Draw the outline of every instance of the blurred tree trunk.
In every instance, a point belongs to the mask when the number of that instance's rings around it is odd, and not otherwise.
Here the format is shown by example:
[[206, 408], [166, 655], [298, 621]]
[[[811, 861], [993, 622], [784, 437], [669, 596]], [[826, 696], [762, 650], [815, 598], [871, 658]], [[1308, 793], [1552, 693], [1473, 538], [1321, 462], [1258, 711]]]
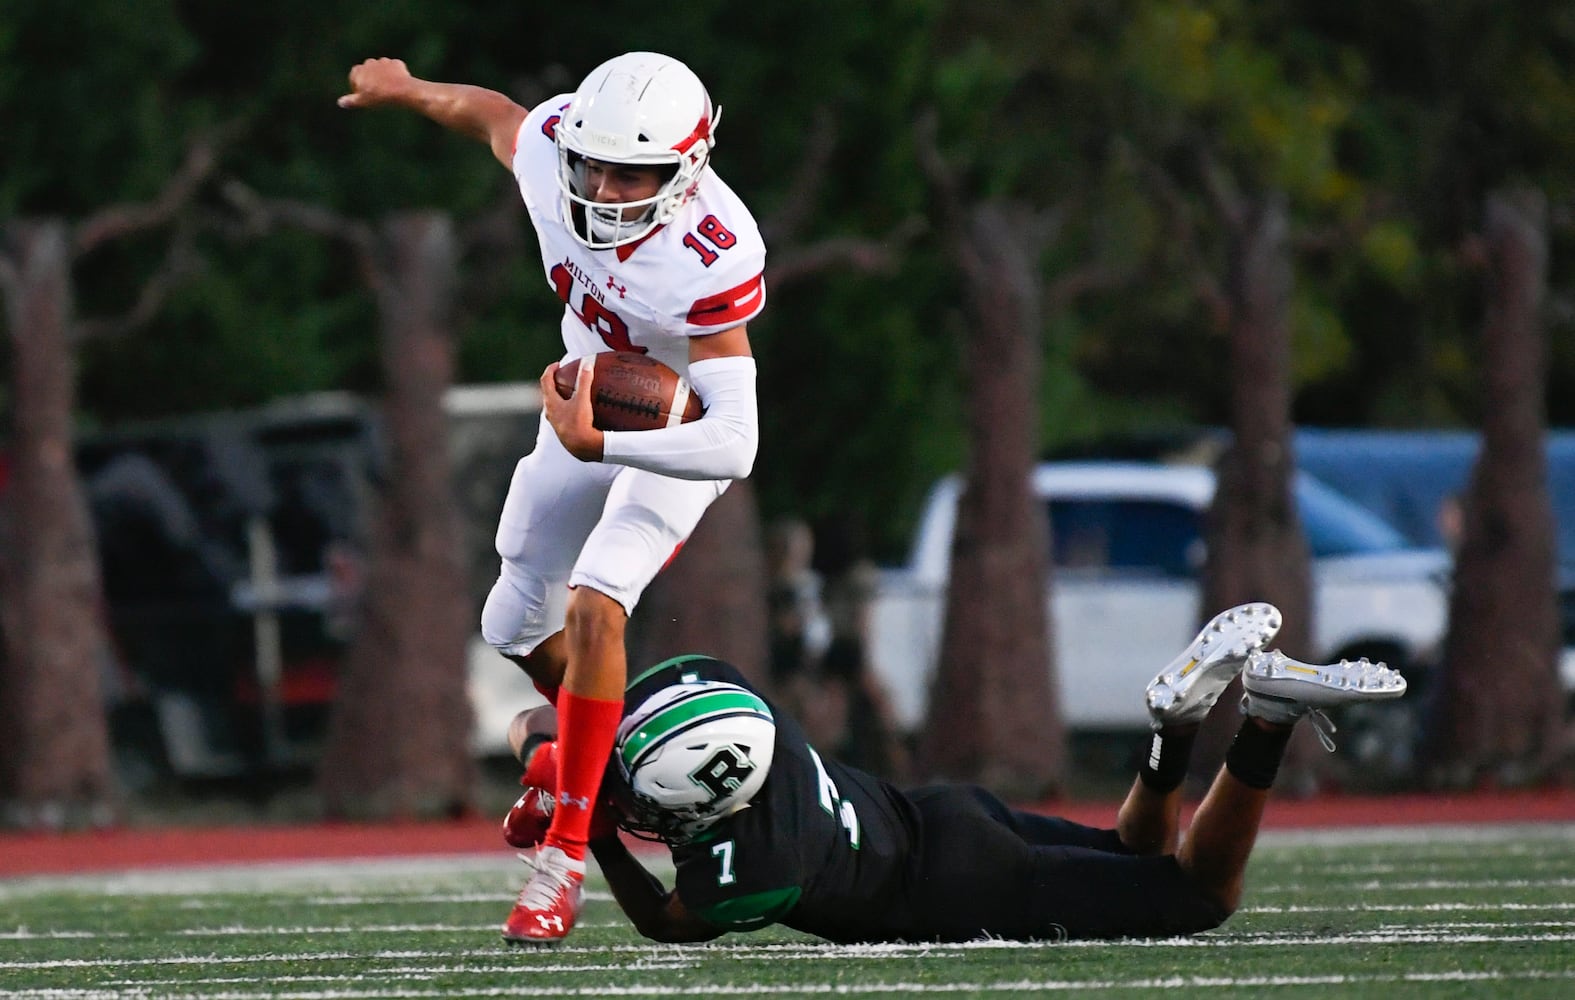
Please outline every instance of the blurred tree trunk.
[[939, 663], [918, 764], [921, 773], [978, 782], [1009, 796], [1028, 798], [1058, 792], [1064, 779], [1065, 737], [1054, 686], [1052, 645], [1046, 598], [1050, 581], [1048, 523], [1030, 483], [1037, 456], [1044, 292], [1039, 267], [1050, 233], [1050, 217], [1019, 205], [985, 203], [966, 209], [951, 201], [944, 234], [958, 260], [966, 286], [968, 330], [962, 353], [971, 451], [957, 511]]
[[453, 498], [443, 397], [454, 375], [453, 293], [458, 273], [456, 240], [447, 215], [428, 212], [393, 216], [362, 248], [361, 259], [378, 304], [385, 385], [383, 409], [389, 451], [388, 474], [372, 523], [365, 588], [357, 629], [347, 658], [318, 775], [325, 811], [331, 816], [406, 817], [465, 813], [473, 810], [476, 772], [469, 748], [471, 714], [466, 695], [466, 644], [473, 627], [456, 504]]
[[[1228, 607], [1252, 601], [1269, 601], [1282, 611], [1283, 625], [1273, 646], [1301, 659], [1311, 656], [1312, 613], [1310, 556], [1294, 498], [1293, 477], [1290, 304], [1293, 279], [1286, 197], [1277, 192], [1255, 197], [1220, 198], [1229, 236], [1228, 269], [1223, 305], [1230, 347], [1228, 381], [1232, 443], [1217, 464], [1217, 487], [1206, 523], [1207, 551], [1199, 624]], [[1195, 780], [1206, 780], [1220, 764], [1240, 722], [1238, 680], [1220, 699], [1203, 728], [1190, 773]], [[1313, 768], [1317, 746], [1310, 732], [1298, 732], [1281, 772], [1280, 789], [1306, 792], [1317, 783]]]
[[12, 222], [5, 230], [0, 252], [0, 279], [12, 347], [11, 462], [8, 507], [0, 516], [6, 535], [0, 557], [0, 629], [5, 633], [0, 665], [0, 823], [30, 827], [108, 823], [114, 818], [115, 793], [100, 673], [112, 659], [97, 542], [75, 460], [73, 417], [77, 400], [77, 344], [88, 338], [129, 333], [153, 319], [188, 260], [189, 228], [177, 225], [164, 258], [140, 284], [136, 301], [122, 317], [88, 320], [75, 314], [72, 269], [80, 258], [105, 245], [168, 224], [188, 205], [215, 163], [213, 140], [196, 140], [155, 200], [144, 203], [115, 203], [74, 224], [57, 219]]
[[705, 653], [733, 663], [750, 679], [769, 689], [769, 632], [767, 602], [768, 574], [761, 523], [753, 482], [747, 479], [733, 482], [707, 511], [686, 543], [646, 590], [631, 621], [629, 676], [665, 658], [685, 653]]
[[1485, 314], [1482, 333], [1483, 427], [1481, 452], [1466, 491], [1442, 672], [1429, 739], [1431, 780], [1459, 788], [1484, 779], [1517, 785], [1548, 767], [1558, 752], [1562, 699], [1555, 669], [1560, 641], [1556, 592], [1554, 524], [1544, 452], [1547, 343], [1541, 319], [1548, 274], [1548, 209], [1540, 191], [1494, 193], [1487, 200], [1481, 247], [1485, 272]]
[[115, 795], [100, 673], [111, 655], [95, 537], [74, 460], [73, 421], [76, 393], [73, 322], [71, 227], [60, 220], [17, 222], [8, 227], [3, 267], [12, 358], [11, 467], [0, 566], [0, 628], [6, 640], [0, 664], [0, 824], [46, 829], [109, 821]]

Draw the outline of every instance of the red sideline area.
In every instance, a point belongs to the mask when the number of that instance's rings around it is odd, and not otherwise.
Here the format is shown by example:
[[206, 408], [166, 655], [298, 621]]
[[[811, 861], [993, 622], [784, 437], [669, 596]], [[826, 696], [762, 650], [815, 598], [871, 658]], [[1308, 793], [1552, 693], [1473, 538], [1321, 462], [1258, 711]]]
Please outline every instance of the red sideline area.
[[[0, 877], [118, 871], [132, 869], [292, 861], [466, 854], [511, 851], [501, 840], [499, 819], [477, 818], [458, 821], [377, 825], [323, 824], [297, 826], [120, 829], [69, 833], [0, 835]], [[1368, 797], [1324, 796], [1306, 800], [1271, 800], [1265, 823], [1266, 829], [1287, 829], [1516, 823], [1575, 823], [1575, 788], [1538, 791]], [[1035, 809], [1091, 825], [1113, 825], [1117, 802], [1050, 802]]]

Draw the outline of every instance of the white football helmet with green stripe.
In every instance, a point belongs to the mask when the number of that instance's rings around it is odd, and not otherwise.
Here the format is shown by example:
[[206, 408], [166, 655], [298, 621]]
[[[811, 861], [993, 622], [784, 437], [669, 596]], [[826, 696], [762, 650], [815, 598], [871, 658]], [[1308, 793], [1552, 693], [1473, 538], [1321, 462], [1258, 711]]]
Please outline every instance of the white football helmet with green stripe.
[[625, 788], [618, 790], [626, 829], [672, 842], [688, 841], [720, 819], [744, 807], [764, 783], [773, 758], [775, 727], [770, 709], [761, 698], [739, 685], [717, 681], [698, 680], [664, 687], [627, 716], [618, 730], [615, 755]]

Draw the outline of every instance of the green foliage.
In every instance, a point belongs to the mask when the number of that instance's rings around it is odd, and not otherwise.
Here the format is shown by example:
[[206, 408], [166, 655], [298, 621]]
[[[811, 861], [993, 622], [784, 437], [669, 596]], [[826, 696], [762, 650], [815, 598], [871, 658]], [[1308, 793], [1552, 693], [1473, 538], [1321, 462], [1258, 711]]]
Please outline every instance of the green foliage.
[[[1481, 275], [1462, 269], [1457, 256], [1461, 239], [1478, 228], [1484, 196], [1506, 183], [1534, 183], [1557, 203], [1569, 196], [1574, 135], [1568, 127], [1575, 104], [1575, 19], [1564, 5], [1506, 5], [1480, 0], [1446, 3], [1405, 2], [1352, 7], [1307, 1], [1286, 6], [1311, 31], [1344, 49], [1362, 68], [1361, 100], [1340, 137], [1341, 157], [1367, 184], [1369, 204], [1382, 205], [1384, 214], [1361, 248], [1371, 270], [1339, 304], [1351, 324], [1355, 363], [1339, 378], [1316, 388], [1350, 399], [1360, 387], [1375, 401], [1367, 418], [1376, 421], [1474, 423], [1477, 411], [1477, 366], [1455, 360], [1478, 352]], [[1567, 390], [1575, 370], [1555, 351], [1549, 400], [1552, 419], [1563, 424], [1575, 419]], [[1553, 289], [1569, 287], [1569, 232], [1554, 234]], [[1366, 309], [1374, 276], [1392, 284], [1399, 308]], [[1549, 342], [1567, 339], [1569, 322], [1550, 316]]]
[[1127, 53], [1133, 81], [1146, 90], [1155, 103], [1187, 115], [1185, 127], [1200, 127], [1216, 136], [1219, 147], [1262, 185], [1286, 190], [1316, 204], [1340, 202], [1354, 193], [1352, 181], [1337, 168], [1333, 139], [1348, 116], [1352, 80], [1342, 78], [1350, 63], [1302, 47], [1299, 51], [1266, 44], [1261, 35], [1282, 32], [1286, 26], [1273, 23], [1273, 14], [1237, 2], [1151, 3], [1141, 5], [1130, 32]]
[[1301, 294], [1294, 299], [1291, 310], [1293, 382], [1306, 383], [1344, 369], [1349, 362], [1351, 344], [1340, 312], [1328, 301], [1318, 296], [1315, 291], [1311, 294]]
[[0, 136], [4, 136], [4, 173], [0, 175], [0, 219], [14, 214], [85, 213], [116, 200], [152, 197], [180, 159], [182, 135], [208, 120], [207, 101], [183, 97], [174, 82], [196, 58], [197, 44], [180, 22], [174, 2], [155, 0], [134, 4], [97, 0], [60, 4], [43, 0], [8, 0], [6, 16], [0, 19]]
[[[1198, 151], [1207, 148], [1242, 191], [1289, 193], [1298, 249], [1294, 308], [1298, 418], [1308, 422], [1463, 423], [1474, 415], [1480, 276], [1461, 267], [1456, 248], [1478, 225], [1482, 195], [1505, 182], [1534, 182], [1562, 206], [1575, 176], [1575, 15], [1563, 5], [1507, 5], [1485, 0], [1344, 5], [1305, 0], [1030, 0], [1009, 4], [889, 0], [740, 5], [711, 0], [662, 7], [619, 0], [594, 7], [477, 0], [464, 4], [284, 0], [270, 5], [4, 0], [0, 21], [0, 220], [45, 213], [74, 218], [157, 195], [193, 139], [227, 126], [220, 173], [268, 197], [294, 199], [361, 222], [428, 206], [452, 212], [462, 227], [513, 196], [511, 178], [477, 145], [405, 113], [337, 109], [349, 66], [370, 55], [401, 56], [417, 74], [498, 88], [529, 104], [567, 90], [598, 61], [633, 47], [672, 52], [695, 67], [725, 110], [715, 164], [766, 225], [773, 257], [833, 237], [877, 238], [936, 209], [916, 153], [914, 123], [930, 111], [968, 198], [1002, 198], [1058, 215], [1058, 238], [1042, 264], [1046, 285], [1089, 270], [1102, 276], [1046, 316], [1042, 423], [1047, 447], [1178, 422], [1220, 422], [1223, 344], [1197, 290], [1198, 265], [1224, 279], [1223, 227], [1204, 183]], [[834, 270], [769, 291], [770, 306], [750, 331], [761, 360], [762, 452], [755, 478], [768, 513], [842, 522], [883, 558], [897, 555], [927, 481], [961, 461], [964, 444], [956, 362], [964, 329], [958, 276], [934, 229], [899, 249], [892, 272]], [[227, 210], [211, 188], [200, 204], [199, 268], [144, 333], [89, 347], [83, 358], [83, 419], [102, 422], [237, 405], [323, 387], [376, 389], [375, 313], [353, 261], [332, 241], [284, 231], [239, 242], [211, 224]], [[460, 366], [464, 380], [533, 379], [558, 352], [556, 307], [525, 232], [519, 258], [466, 258]], [[95, 254], [79, 271], [78, 312], [91, 317], [123, 313], [163, 256], [166, 232]], [[1575, 363], [1564, 310], [1554, 315], [1550, 412], [1575, 423]], [[833, 147], [809, 207], [790, 203], [820, 115], [834, 122]], [[1554, 233], [1554, 295], [1570, 287], [1571, 232]]]
[[1374, 225], [1362, 235], [1360, 249], [1363, 261], [1381, 277], [1398, 287], [1413, 286], [1422, 263], [1414, 235], [1408, 227], [1396, 221], [1385, 221]]

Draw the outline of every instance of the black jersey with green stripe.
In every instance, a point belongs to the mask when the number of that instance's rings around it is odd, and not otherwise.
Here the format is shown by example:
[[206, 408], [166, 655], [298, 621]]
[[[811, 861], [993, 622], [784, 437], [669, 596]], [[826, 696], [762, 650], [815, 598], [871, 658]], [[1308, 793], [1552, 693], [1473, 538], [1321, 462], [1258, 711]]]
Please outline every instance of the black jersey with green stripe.
[[[687, 909], [716, 926], [740, 932], [778, 923], [834, 941], [882, 939], [900, 935], [912, 917], [900, 903], [911, 881], [917, 823], [913, 807], [897, 788], [868, 774], [821, 756], [811, 747], [798, 723], [772, 704], [776, 733], [772, 764], [766, 782], [747, 807], [717, 823], [696, 841], [672, 846], [677, 893]], [[661, 663], [632, 680], [626, 694], [626, 713], [657, 691], [684, 678], [725, 681], [756, 690], [733, 666], [712, 658], [689, 655]]]

